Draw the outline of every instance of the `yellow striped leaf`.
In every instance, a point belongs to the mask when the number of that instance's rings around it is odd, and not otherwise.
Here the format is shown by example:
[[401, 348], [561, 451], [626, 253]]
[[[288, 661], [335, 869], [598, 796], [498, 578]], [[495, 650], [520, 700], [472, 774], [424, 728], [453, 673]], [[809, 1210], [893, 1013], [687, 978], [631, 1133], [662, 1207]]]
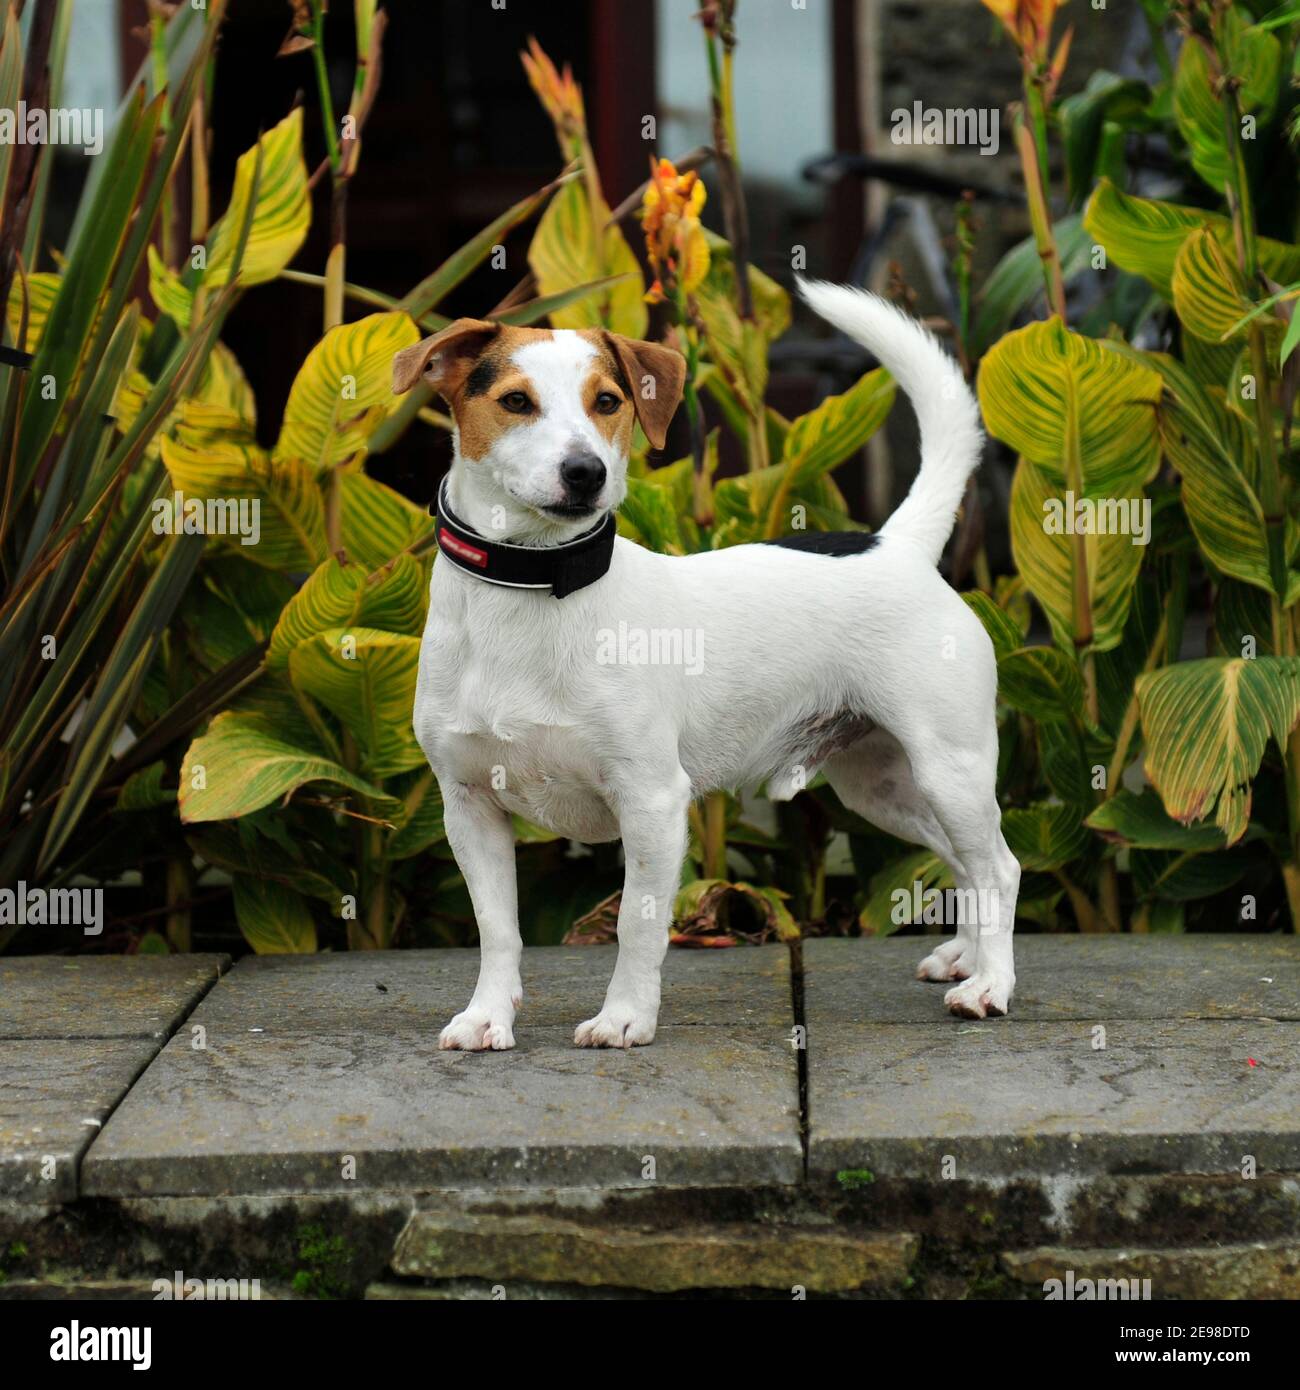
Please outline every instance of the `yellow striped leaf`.
[[1215, 823], [1233, 845], [1247, 830], [1251, 810], [1252, 784], [1270, 737], [1281, 749], [1300, 716], [1300, 657], [1261, 657], [1249, 660], [1216, 658], [1179, 663], [1139, 678], [1136, 686], [1146, 747], [1146, 773], [1159, 792], [1170, 817], [1184, 826], [1214, 813]]
[[[311, 209], [302, 146], [302, 107], [298, 107], [261, 138], [262, 168], [239, 275], [240, 284], [250, 286], [274, 279], [289, 264], [305, 239], [310, 226]], [[258, 149], [256, 145], [238, 158], [230, 206], [209, 235], [204, 285], [210, 290], [229, 281], [241, 233], [252, 199]]]
[[1225, 446], [1225, 434], [1205, 428], [1199, 417], [1176, 400], [1161, 411], [1161, 436], [1168, 459], [1183, 479], [1182, 502], [1189, 521], [1205, 555], [1225, 574], [1265, 590], [1273, 592], [1266, 520], [1258, 499], [1231, 448]]
[[158, 310], [172, 319], [183, 332], [188, 329], [192, 315], [194, 295], [193, 291], [183, 283], [179, 275], [165, 264], [155, 246], [150, 244], [147, 248], [150, 296]]
[[[25, 350], [33, 354], [39, 346], [45, 325], [59, 291], [61, 275], [51, 272], [36, 272], [26, 276], [28, 314], [27, 335], [25, 341]], [[23, 305], [23, 278], [16, 274], [12, 279], [7, 307], [7, 319], [11, 339], [17, 346]]]
[[[1060, 504], [1059, 488], [1046, 472], [1023, 458], [1019, 463], [1013, 481], [1010, 518], [1013, 554], [1019, 571], [1048, 618], [1058, 644], [1068, 649], [1074, 645], [1073, 582], [1076, 536], [1046, 528], [1050, 504]], [[1092, 650], [1106, 651], [1120, 644], [1143, 552], [1142, 546], [1133, 544], [1131, 535], [1110, 533], [1085, 535], [1084, 543], [1093, 631]], [[1141, 488], [1108, 500], [1124, 504], [1144, 498]]]
[[358, 470], [349, 470], [342, 475], [342, 510], [341, 541], [348, 558], [357, 561], [371, 570], [377, 569], [399, 553], [416, 545], [432, 533], [434, 521], [426, 509], [420, 508], [395, 491]]
[[427, 601], [427, 578], [424, 564], [403, 553], [371, 575], [364, 565], [357, 563], [342, 564], [332, 557], [322, 562], [284, 608], [272, 635], [265, 665], [272, 670], [286, 667], [292, 650], [302, 642], [328, 629], [358, 625], [414, 635], [422, 633]]
[[1083, 496], [1102, 498], [1129, 494], [1153, 476], [1160, 462], [1154, 406], [1160, 397], [1161, 381], [1157, 371], [1107, 348], [1103, 343], [1069, 331], [1057, 317], [1006, 334], [984, 358], [977, 388], [984, 420], [989, 431], [1036, 465], [1059, 488], [1077, 487], [1067, 476], [1066, 457], [1076, 430]]
[[553, 327], [574, 329], [604, 327], [633, 338], [644, 338], [648, 322], [643, 279], [639, 263], [618, 226], [609, 226], [610, 208], [599, 198], [593, 214], [584, 182], [574, 180], [556, 191], [539, 222], [527, 255], [541, 296], [558, 294], [608, 276], [628, 276], [601, 293], [592, 295], [555, 310], [550, 316]]
[[343, 789], [377, 816], [400, 813], [399, 804], [337, 762], [315, 751], [290, 744], [230, 711], [214, 717], [206, 733], [190, 745], [183, 762], [179, 786], [180, 818], [185, 823], [232, 819], [247, 815], [286, 797], [307, 784], [321, 782]]
[[[1247, 295], [1240, 275], [1209, 230], [1203, 228], [1190, 234], [1177, 254], [1171, 286], [1174, 306], [1180, 321], [1195, 337], [1219, 345], [1231, 337], [1245, 337], [1248, 328], [1240, 322], [1255, 306]], [[1275, 328], [1278, 321], [1266, 314], [1255, 322]]]
[[[1110, 261], [1125, 271], [1144, 277], [1168, 299], [1172, 294], [1172, 279], [1176, 257], [1190, 231], [1207, 226], [1228, 256], [1234, 255], [1233, 226], [1227, 217], [1200, 209], [1128, 195], [1117, 188], [1109, 179], [1102, 179], [1092, 194], [1084, 214], [1085, 227], [1104, 248]], [[1257, 242], [1260, 265], [1275, 281], [1288, 284], [1300, 278], [1300, 247], [1261, 237]]]
[[882, 368], [866, 374], [845, 393], [827, 398], [813, 410], [791, 422], [785, 441], [782, 463], [788, 465], [793, 481], [815, 476], [835, 468], [864, 446], [886, 419], [894, 401], [895, 387], [893, 380]]
[[233, 899], [236, 917], [241, 932], [257, 954], [285, 954], [314, 953], [317, 948], [316, 927], [306, 899], [292, 889], [272, 880], [238, 873], [232, 876]]
[[356, 738], [362, 752], [363, 768], [369, 776], [379, 779], [424, 765], [426, 760], [415, 739], [411, 721], [421, 639], [359, 626], [327, 630], [295, 646], [289, 657], [289, 673], [294, 685], [334, 713]]
[[392, 360], [396, 352], [417, 342], [420, 335], [415, 323], [405, 312], [384, 312], [330, 330], [307, 356], [292, 386], [274, 456], [300, 459], [317, 473], [360, 456], [377, 425], [400, 407], [402, 401], [391, 390]]
[[314, 569], [326, 553], [323, 501], [318, 483], [305, 465], [293, 459], [271, 461], [256, 446], [220, 439], [200, 447], [179, 438], [162, 438], [162, 452], [173, 486], [189, 499], [217, 498], [258, 503], [260, 534], [255, 544], [242, 545], [237, 534], [225, 537], [246, 559], [275, 570], [300, 571]]

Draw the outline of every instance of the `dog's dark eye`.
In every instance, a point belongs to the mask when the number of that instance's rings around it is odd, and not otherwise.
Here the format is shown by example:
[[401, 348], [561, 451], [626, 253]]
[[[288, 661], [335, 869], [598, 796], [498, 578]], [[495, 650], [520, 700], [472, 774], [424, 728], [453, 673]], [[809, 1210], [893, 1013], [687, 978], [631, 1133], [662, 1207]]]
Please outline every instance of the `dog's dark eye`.
[[523, 414], [530, 412], [532, 408], [532, 402], [525, 392], [516, 390], [507, 393], [499, 398], [499, 402], [504, 408], [512, 413]]
[[622, 406], [622, 398], [611, 392], [602, 392], [597, 395], [594, 404], [597, 412], [604, 415], [612, 415]]

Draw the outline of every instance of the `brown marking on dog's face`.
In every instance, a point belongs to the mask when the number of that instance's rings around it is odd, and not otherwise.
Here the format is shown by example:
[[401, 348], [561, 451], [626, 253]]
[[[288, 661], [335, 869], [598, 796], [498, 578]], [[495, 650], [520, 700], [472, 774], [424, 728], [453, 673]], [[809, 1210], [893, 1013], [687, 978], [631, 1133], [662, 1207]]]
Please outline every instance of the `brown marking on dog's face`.
[[631, 339], [615, 332], [603, 331], [601, 336], [605, 350], [617, 365], [623, 379], [629, 385], [631, 402], [647, 439], [655, 450], [665, 446], [667, 430], [683, 394], [686, 363], [681, 354], [666, 345]]
[[636, 413], [632, 397], [632, 389], [622, 365], [610, 347], [607, 333], [598, 329], [580, 330], [579, 336], [591, 344], [595, 353], [581, 388], [581, 398], [584, 409], [598, 432], [625, 456], [629, 450]]
[[527, 342], [543, 340], [551, 336], [549, 330], [533, 330], [507, 327], [477, 359], [448, 403], [459, 430], [460, 454], [466, 459], [476, 461], [486, 456], [506, 432], [535, 422], [539, 409], [537, 392], [533, 383], [511, 360], [513, 353]]

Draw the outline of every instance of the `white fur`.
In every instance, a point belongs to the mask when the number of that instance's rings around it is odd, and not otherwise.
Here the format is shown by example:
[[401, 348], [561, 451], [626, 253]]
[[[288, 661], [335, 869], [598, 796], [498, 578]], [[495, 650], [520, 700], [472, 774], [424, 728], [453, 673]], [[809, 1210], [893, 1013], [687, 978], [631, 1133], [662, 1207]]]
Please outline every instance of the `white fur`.
[[[995, 920], [970, 923], [920, 965], [922, 979], [965, 980], [945, 996], [952, 1012], [977, 1017], [1006, 1012], [1013, 989], [1012, 933], [1019, 867], [1000, 836], [997, 796], [996, 668], [992, 646], [979, 620], [934, 569], [981, 442], [976, 405], [953, 364], [924, 329], [871, 295], [817, 284], [804, 289], [817, 310], [872, 350], [911, 396], [921, 424], [922, 462], [917, 484], [869, 552], [839, 559], [756, 544], [669, 558], [619, 538], [606, 576], [560, 601], [545, 593], [492, 586], [443, 561], [434, 567], [413, 724], [442, 789], [448, 838], [472, 896], [482, 947], [479, 982], [468, 1006], [442, 1032], [444, 1048], [509, 1048], [522, 991], [511, 811], [580, 842], [622, 839], [627, 869], [618, 922], [619, 955], [602, 1010], [576, 1030], [579, 1045], [624, 1046], [653, 1041], [659, 1008], [660, 976], [685, 849], [688, 805], [694, 796], [766, 781], [770, 796], [788, 798], [822, 769], [846, 805], [890, 832], [930, 847], [951, 865], [957, 884], [996, 902]], [[542, 418], [508, 433], [489, 459], [453, 463], [450, 501], [460, 516], [489, 537], [537, 544], [567, 538], [593, 523], [558, 523], [528, 510], [558, 494], [558, 467], [573, 438], [595, 448], [578, 396], [583, 340], [560, 332], [514, 356], [538, 388]], [[672, 665], [605, 664], [609, 634], [623, 623], [629, 632], [677, 629], [702, 635], [702, 661]], [[817, 722], [848, 711], [865, 721], [849, 743], [816, 760]], [[609, 506], [625, 492], [626, 462], [604, 447]]]
[[506, 431], [498, 440], [488, 458], [476, 461], [460, 459], [459, 432], [454, 435], [457, 459], [453, 504], [459, 503], [459, 515], [486, 537], [518, 543], [554, 543], [593, 526], [595, 517], [574, 524], [538, 514], [536, 508], [565, 502], [557, 461], [584, 450], [595, 454], [607, 468], [607, 482], [593, 502], [598, 510], [618, 509], [626, 494], [626, 459], [600, 432], [584, 408], [579, 390], [596, 350], [590, 341], [571, 331], [559, 331], [549, 340], [533, 341], [516, 350], [512, 362], [530, 379], [536, 394], [537, 412], [528, 423]]

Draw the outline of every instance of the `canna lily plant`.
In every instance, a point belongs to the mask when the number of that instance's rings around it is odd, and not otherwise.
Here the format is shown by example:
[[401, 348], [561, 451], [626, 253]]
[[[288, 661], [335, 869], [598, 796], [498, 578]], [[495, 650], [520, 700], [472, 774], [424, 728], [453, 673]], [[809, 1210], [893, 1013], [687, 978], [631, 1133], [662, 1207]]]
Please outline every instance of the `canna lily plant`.
[[[1157, 5], [1186, 35], [1163, 92], [1100, 75], [1056, 114], [1072, 184], [1096, 180], [1081, 219], [1049, 224], [1045, 197], [1033, 218], [1043, 264], [1079, 268], [1079, 231], [1120, 275], [1110, 323], [1093, 317], [1094, 337], [1066, 325], [1060, 279], [1047, 281], [1052, 317], [1006, 334], [985, 353], [978, 389], [987, 427], [1019, 456], [1011, 503], [1012, 549], [1025, 586], [1049, 622], [1052, 645], [1025, 647], [1024, 612], [974, 597], [999, 650], [1007, 781], [1043, 779], [1046, 800], [1006, 814], [1007, 835], [1045, 912], [1063, 894], [1083, 929], [1118, 929], [1128, 909], [1137, 928], [1178, 930], [1196, 898], [1228, 893], [1273, 856], [1293, 922], [1300, 922], [1300, 569], [1300, 503], [1291, 438], [1295, 394], [1285, 372], [1286, 284], [1300, 276], [1300, 245], [1262, 235], [1256, 213], [1265, 152], [1289, 103], [1283, 74], [1295, 60], [1297, 16], [1258, 26], [1244, 4]], [[1224, 210], [1137, 197], [1112, 178], [1116, 130], [1155, 127], [1164, 118], [1194, 177]], [[1180, 661], [1190, 585], [1199, 566], [1211, 584], [1212, 653]], [[1049, 7], [988, 5], [1000, 11], [1030, 71], [1042, 71]], [[1115, 320], [1164, 335], [1163, 350], [1137, 350], [1118, 335]], [[1238, 896], [1241, 920], [1256, 918], [1258, 892]], [[1137, 527], [1095, 523], [1137, 518]]]

